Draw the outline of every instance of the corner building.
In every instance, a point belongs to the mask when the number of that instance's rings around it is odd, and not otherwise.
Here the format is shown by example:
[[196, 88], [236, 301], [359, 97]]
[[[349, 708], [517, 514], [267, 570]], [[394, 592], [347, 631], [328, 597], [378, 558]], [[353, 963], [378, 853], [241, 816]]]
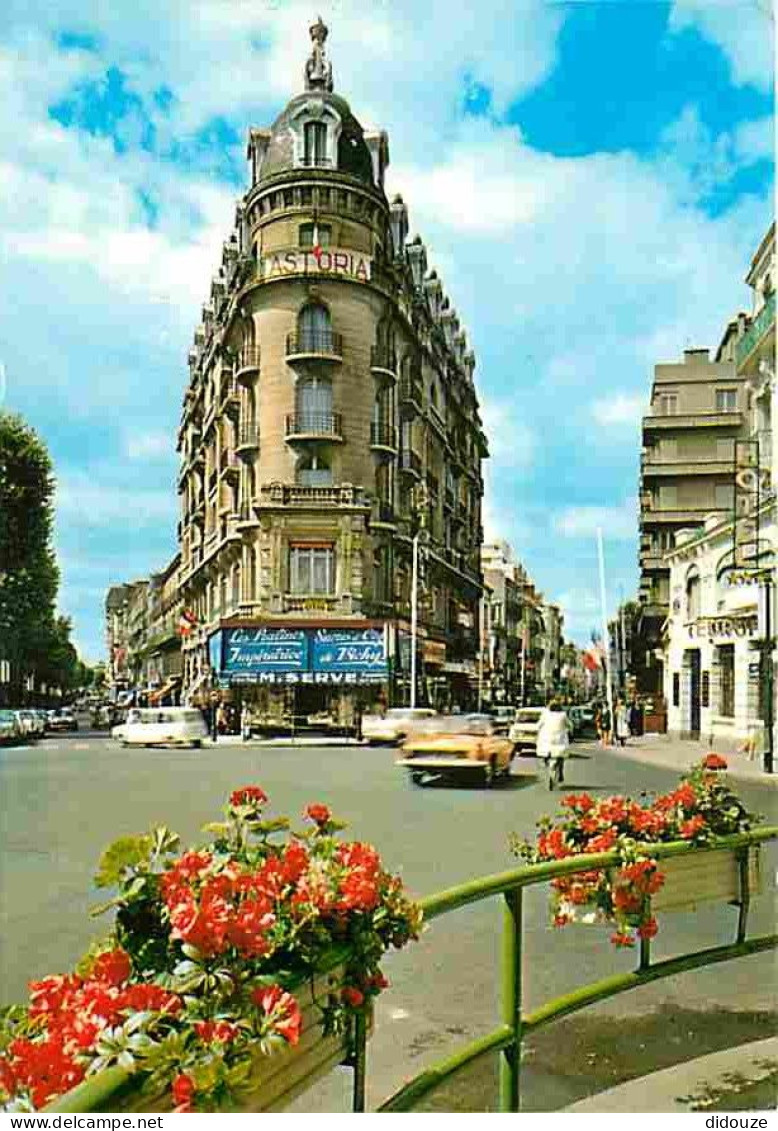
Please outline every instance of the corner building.
[[420, 529], [418, 701], [469, 706], [475, 695], [481, 568], [482, 459], [488, 454], [473, 381], [475, 359], [419, 237], [408, 242], [408, 212], [400, 196], [389, 203], [383, 185], [390, 154], [386, 132], [365, 132], [342, 97], [334, 93], [325, 44], [328, 29], [319, 21], [310, 30], [313, 48], [305, 66], [305, 92], [292, 99], [270, 129], [250, 129], [248, 146], [252, 185], [237, 207], [236, 230], [224, 247], [223, 259], [190, 354], [191, 377], [179, 431], [181, 594], [198, 627], [185, 641], [184, 688], [191, 698], [217, 687], [253, 704], [260, 714], [304, 717], [324, 711], [341, 724], [350, 723], [356, 703], [409, 701], [412, 542]]

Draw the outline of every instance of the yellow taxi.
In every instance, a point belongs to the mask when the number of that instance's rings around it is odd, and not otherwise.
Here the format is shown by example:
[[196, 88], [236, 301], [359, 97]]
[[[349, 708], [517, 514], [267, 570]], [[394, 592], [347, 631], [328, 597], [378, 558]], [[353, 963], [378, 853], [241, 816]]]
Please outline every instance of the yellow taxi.
[[408, 770], [412, 781], [417, 784], [440, 778], [456, 778], [491, 786], [499, 777], [508, 777], [515, 744], [503, 734], [498, 733], [499, 725], [492, 716], [481, 714], [440, 717], [433, 728], [409, 737], [402, 747], [403, 757], [395, 763]]

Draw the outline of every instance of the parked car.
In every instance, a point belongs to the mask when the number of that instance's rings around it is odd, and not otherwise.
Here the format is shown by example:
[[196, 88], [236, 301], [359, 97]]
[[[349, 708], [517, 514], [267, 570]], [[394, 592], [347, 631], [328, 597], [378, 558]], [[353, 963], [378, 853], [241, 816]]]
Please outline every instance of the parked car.
[[569, 706], [564, 708], [568, 719], [570, 736], [573, 739], [580, 737], [583, 732], [583, 721], [581, 713], [581, 708], [577, 706]]
[[48, 729], [53, 732], [67, 731], [78, 732], [79, 726], [77, 718], [74, 712], [69, 708], [60, 708], [49, 713]]
[[35, 739], [43, 736], [44, 730], [36, 711], [29, 709], [20, 709], [15, 712], [21, 733], [25, 737]]
[[516, 752], [527, 751], [536, 754], [537, 746], [537, 738], [540, 721], [544, 709], [540, 707], [524, 707], [517, 710], [515, 720], [508, 732], [508, 736], [514, 746]]
[[41, 709], [35, 709], [33, 713], [37, 716], [42, 736], [46, 734], [49, 728], [49, 716], [48, 711]]
[[17, 742], [22, 736], [19, 722], [14, 711], [9, 709], [0, 709], [0, 744], [9, 744]]
[[417, 730], [428, 725], [430, 720], [438, 717], [434, 710], [426, 708], [393, 708], [386, 711], [385, 715], [369, 714], [362, 717], [362, 737], [369, 743], [392, 744], [400, 742]]
[[204, 739], [208, 737], [208, 732], [202, 712], [196, 708], [174, 707], [164, 708], [130, 708], [126, 722], [112, 729], [111, 736], [125, 746], [187, 745], [193, 747], [200, 747]]
[[408, 738], [402, 748], [403, 757], [395, 764], [408, 770], [412, 781], [419, 785], [431, 778], [458, 778], [490, 786], [500, 777], [508, 776], [513, 755], [513, 744], [510, 739], [498, 733], [492, 716], [477, 714], [441, 717], [433, 728]]

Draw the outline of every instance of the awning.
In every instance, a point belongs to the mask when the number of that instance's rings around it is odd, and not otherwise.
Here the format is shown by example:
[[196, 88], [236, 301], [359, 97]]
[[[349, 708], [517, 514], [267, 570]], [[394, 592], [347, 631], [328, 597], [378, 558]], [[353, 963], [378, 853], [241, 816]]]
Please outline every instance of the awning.
[[169, 678], [165, 684], [153, 692], [149, 697], [149, 701], [151, 705], [155, 705], [159, 703], [174, 689], [181, 683], [181, 676], [174, 676]]

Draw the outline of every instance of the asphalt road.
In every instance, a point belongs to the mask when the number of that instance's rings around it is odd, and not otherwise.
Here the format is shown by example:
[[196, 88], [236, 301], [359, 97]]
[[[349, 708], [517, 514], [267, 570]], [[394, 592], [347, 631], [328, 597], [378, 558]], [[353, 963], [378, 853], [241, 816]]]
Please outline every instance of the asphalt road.
[[[102, 735], [82, 733], [51, 737], [32, 747], [0, 748], [0, 1002], [22, 999], [27, 980], [69, 968], [107, 921], [88, 919], [88, 907], [98, 899], [90, 880], [102, 847], [120, 835], [143, 831], [156, 823], [168, 823], [187, 842], [196, 842], [202, 823], [217, 818], [228, 793], [240, 784], [262, 784], [275, 812], [295, 816], [309, 801], [322, 800], [350, 824], [349, 835], [376, 843], [387, 865], [419, 896], [515, 864], [506, 844], [511, 831], [531, 835], [535, 820], [555, 806], [541, 777], [531, 777], [534, 759], [520, 759], [521, 774], [491, 790], [442, 786], [414, 787], [394, 764], [395, 750], [377, 747], [258, 747], [239, 743], [197, 750], [123, 750]], [[775, 978], [773, 958], [764, 954], [643, 988], [540, 1033], [527, 1050], [526, 1108], [549, 1111], [627, 1075], [705, 1051], [765, 1035], [774, 1022]], [[459, 911], [432, 924], [419, 944], [389, 958], [385, 966], [393, 987], [380, 998], [370, 1056], [368, 1100], [373, 1104], [424, 1065], [494, 1025], [498, 1019], [500, 907], [497, 901]], [[524, 954], [526, 1008], [579, 984], [630, 967], [635, 956], [613, 952], [603, 928], [552, 929], [548, 924], [546, 892], [533, 888], [527, 897]], [[567, 767], [566, 788], [604, 794], [668, 789], [678, 778], [671, 770], [636, 764], [587, 744]], [[655, 946], [655, 958], [732, 939], [736, 911], [709, 905], [692, 914], [665, 915]], [[445, 1110], [486, 1110], [491, 1102], [492, 1071], [488, 1064], [433, 1104]], [[348, 1073], [339, 1071], [298, 1102], [298, 1110], [338, 1110], [347, 1107]], [[755, 784], [738, 788], [747, 804], [776, 822], [776, 794]], [[769, 931], [774, 916], [770, 898], [762, 895], [752, 905], [752, 931]], [[776, 854], [770, 849], [767, 874], [772, 878]]]

